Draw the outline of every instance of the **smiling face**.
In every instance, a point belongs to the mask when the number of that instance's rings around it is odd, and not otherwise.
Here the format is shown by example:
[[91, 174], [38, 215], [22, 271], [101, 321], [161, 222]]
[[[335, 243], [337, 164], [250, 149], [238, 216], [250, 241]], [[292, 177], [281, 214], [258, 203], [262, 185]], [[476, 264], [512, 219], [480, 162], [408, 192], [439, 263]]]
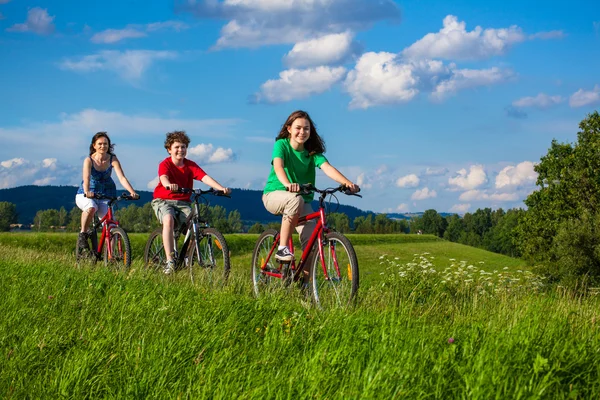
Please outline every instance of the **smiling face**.
[[185, 158], [187, 154], [187, 145], [184, 143], [177, 141], [176, 141], [171, 144], [171, 146], [168, 150], [168, 152], [171, 156], [172, 160], [175, 164], [181, 164]]
[[103, 155], [107, 153], [109, 149], [109, 144], [110, 146], [108, 139], [105, 137], [101, 136], [93, 143], [93, 147], [96, 153]]
[[287, 129], [289, 134], [290, 141], [290, 145], [296, 150], [304, 150], [304, 145], [310, 137], [310, 132], [311, 128], [309, 120], [305, 118], [296, 118], [292, 123]]

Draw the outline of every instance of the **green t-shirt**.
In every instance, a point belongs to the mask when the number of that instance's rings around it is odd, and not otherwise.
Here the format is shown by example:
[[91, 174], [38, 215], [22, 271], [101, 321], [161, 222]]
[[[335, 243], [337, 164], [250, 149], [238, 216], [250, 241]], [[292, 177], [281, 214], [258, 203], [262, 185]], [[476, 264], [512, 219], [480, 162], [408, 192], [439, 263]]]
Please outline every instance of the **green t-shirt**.
[[[315, 180], [316, 176], [315, 167], [319, 167], [328, 160], [323, 154], [314, 154], [311, 156], [307, 150], [299, 151], [294, 150], [290, 143], [289, 138], [277, 140], [274, 146], [272, 156], [272, 165], [275, 158], [282, 158], [285, 172], [290, 182], [302, 184], [311, 183], [315, 186]], [[279, 190], [286, 190], [285, 186], [278, 179], [273, 166], [272, 167], [263, 193], [268, 193]], [[314, 194], [303, 195], [304, 200], [309, 203], [313, 200]]]

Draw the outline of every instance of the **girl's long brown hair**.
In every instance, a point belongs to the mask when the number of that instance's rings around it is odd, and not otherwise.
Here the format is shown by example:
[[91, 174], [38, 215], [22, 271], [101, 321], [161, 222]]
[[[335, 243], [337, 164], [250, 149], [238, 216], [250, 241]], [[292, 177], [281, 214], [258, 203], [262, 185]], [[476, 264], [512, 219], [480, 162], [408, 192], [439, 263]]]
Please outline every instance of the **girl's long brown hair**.
[[326, 149], [325, 142], [319, 135], [317, 132], [316, 126], [306, 111], [298, 110], [290, 114], [286, 121], [283, 125], [276, 139], [277, 140], [291, 137], [288, 129], [296, 119], [301, 118], [307, 119], [310, 124], [310, 138], [305, 142], [304, 146], [310, 155], [325, 153]]

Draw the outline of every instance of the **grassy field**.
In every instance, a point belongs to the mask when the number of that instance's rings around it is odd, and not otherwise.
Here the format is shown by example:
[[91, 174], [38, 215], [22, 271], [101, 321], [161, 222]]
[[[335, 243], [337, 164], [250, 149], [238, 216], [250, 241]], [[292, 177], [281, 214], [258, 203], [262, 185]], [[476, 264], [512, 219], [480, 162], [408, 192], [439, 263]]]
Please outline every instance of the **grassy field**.
[[521, 261], [422, 235], [349, 235], [358, 253], [362, 281], [360, 302], [354, 309], [317, 310], [295, 289], [255, 299], [252, 295], [249, 274], [250, 254], [256, 235], [227, 235], [232, 255], [232, 277], [227, 287], [213, 287], [204, 282], [194, 287], [183, 273], [170, 278], [144, 271], [139, 258], [147, 235], [131, 235], [135, 257], [131, 272], [112, 272], [99, 265], [76, 270], [72, 254], [76, 236], [71, 234], [0, 234], [0, 396], [4, 398], [336, 398], [600, 398], [600, 302], [596, 295], [578, 296], [557, 288], [545, 288], [543, 280], [528, 273]]

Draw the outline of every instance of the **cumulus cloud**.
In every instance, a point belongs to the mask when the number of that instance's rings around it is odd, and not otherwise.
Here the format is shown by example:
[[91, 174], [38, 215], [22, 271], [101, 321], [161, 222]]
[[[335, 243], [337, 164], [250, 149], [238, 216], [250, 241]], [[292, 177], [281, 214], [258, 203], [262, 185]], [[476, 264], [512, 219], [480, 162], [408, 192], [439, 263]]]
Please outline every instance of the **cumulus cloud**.
[[431, 60], [406, 60], [397, 54], [384, 52], [369, 52], [362, 55], [357, 62], [355, 68], [347, 74], [344, 84], [345, 89], [351, 96], [350, 108], [368, 108], [376, 105], [404, 103], [410, 101], [422, 91], [430, 92], [432, 99], [441, 100], [458, 91], [479, 86], [487, 86], [507, 80], [513, 76], [511, 71], [498, 68], [493, 68], [480, 70], [458, 69], [453, 64], [446, 66], [441, 61]]
[[402, 203], [397, 206], [395, 211], [398, 212], [402, 213], [403, 212], [407, 212], [409, 211], [409, 207], [408, 204], [404, 203]]
[[77, 58], [65, 59], [58, 65], [62, 69], [85, 73], [105, 70], [113, 72], [119, 75], [124, 80], [134, 83], [140, 80], [148, 69], [156, 62], [162, 60], [170, 60], [178, 58], [178, 53], [171, 51], [135, 50], [118, 51], [112, 50], [106, 50], [98, 53]]
[[236, 157], [232, 149], [228, 148], [226, 149], [221, 147], [215, 148], [212, 144], [199, 144], [195, 146], [188, 149], [188, 153], [193, 160], [199, 163], [206, 164], [212, 164], [228, 162], [234, 161]]
[[451, 207], [449, 211], [455, 213], [462, 214], [467, 213], [471, 206], [471, 204], [467, 203], [463, 203], [461, 204], [456, 204]]
[[495, 193], [489, 194], [484, 191], [478, 190], [468, 190], [460, 195], [459, 198], [460, 201], [484, 201], [489, 200], [493, 201], [502, 202], [515, 201], [519, 199], [519, 195], [516, 193]]
[[360, 187], [364, 189], [368, 189], [372, 188], [372, 184], [370, 181], [369, 182], [365, 173], [360, 173], [357, 177], [356, 184]]
[[452, 186], [454, 190], [467, 190], [474, 189], [482, 185], [487, 182], [487, 175], [482, 165], [471, 165], [468, 172], [465, 168], [457, 171], [457, 176], [448, 179], [448, 183]]
[[442, 100], [455, 93], [462, 90], [483, 86], [488, 86], [506, 81], [514, 77], [514, 73], [512, 71], [495, 67], [480, 70], [470, 69], [459, 69], [453, 70], [450, 78], [439, 83], [431, 95], [432, 99], [437, 100]]
[[180, 21], [164, 21], [142, 25], [137, 25], [131, 24], [122, 29], [108, 29], [93, 35], [90, 40], [94, 43], [112, 44], [128, 38], [138, 38], [147, 36], [147, 33], [167, 29], [171, 29], [176, 31], [180, 31], [188, 28], [188, 25]]
[[569, 101], [569, 105], [574, 108], [576, 107], [580, 107], [595, 104], [600, 102], [600, 86], [595, 84], [595, 88], [590, 91], [586, 91], [582, 89], [580, 89], [572, 95], [570, 97]]
[[158, 184], [159, 182], [159, 178], [157, 175], [156, 177], [147, 183], [146, 187], [150, 190], [154, 190]]
[[255, 47], [264, 45], [297, 43], [332, 33], [341, 33], [349, 30], [356, 31], [367, 29], [379, 20], [398, 21], [400, 17], [400, 10], [393, 0], [380, 0], [376, 2], [368, 0], [227, 0], [220, 2], [213, 0], [202, 0], [198, 1], [187, 1], [177, 6], [179, 10], [190, 12], [200, 18], [224, 19], [228, 20], [221, 30], [220, 36], [216, 44], [215, 48], [238, 47]]
[[14, 158], [0, 162], [0, 189], [26, 185], [77, 185], [81, 179], [81, 168], [63, 164], [58, 162], [56, 158], [47, 158], [40, 161], [32, 161], [22, 158]]
[[292, 49], [285, 55], [284, 60], [285, 64], [293, 68], [302, 68], [341, 63], [348, 59], [358, 51], [357, 45], [353, 41], [353, 34], [348, 31], [346, 32], [326, 35], [313, 39], [296, 43]]
[[524, 97], [514, 101], [512, 103], [513, 106], [522, 108], [531, 107], [539, 109], [546, 109], [554, 106], [559, 104], [565, 100], [560, 95], [550, 96], [541, 92], [537, 96], [533, 97]]
[[554, 31], [540, 32], [536, 33], [528, 36], [531, 39], [539, 39], [543, 40], [556, 39], [561, 39], [565, 37], [565, 33], [561, 30], [552, 30]]
[[295, 69], [291, 69], [283, 71], [279, 74], [279, 79], [273, 80], [269, 80], [261, 85], [261, 91], [255, 94], [252, 100], [259, 103], [276, 103], [290, 101], [294, 99], [299, 99], [306, 98], [312, 95], [325, 92], [342, 79], [346, 73], [346, 69], [342, 67], [331, 67], [322, 66], [314, 68], [301, 70]]
[[447, 168], [443, 167], [438, 168], [434, 168], [428, 167], [425, 171], [425, 175], [430, 176], [441, 176], [446, 175], [449, 171]]
[[529, 161], [525, 161], [515, 166], [508, 166], [501, 170], [497, 176], [495, 182], [495, 186], [497, 189], [508, 188], [514, 188], [522, 186], [530, 186], [535, 184], [538, 175], [534, 170], [535, 163]]
[[39, 7], [33, 7], [28, 12], [27, 19], [24, 23], [16, 24], [8, 28], [7, 31], [18, 32], [31, 32], [43, 35], [48, 35], [54, 32], [55, 28], [53, 21], [55, 17], [48, 14], [47, 9], [43, 9]]
[[477, 25], [473, 31], [467, 32], [465, 22], [459, 21], [456, 16], [448, 15], [443, 19], [443, 26], [438, 33], [430, 33], [407, 48], [402, 52], [406, 57], [418, 59], [426, 59], [435, 58], [453, 60], [476, 60], [504, 54], [513, 45], [524, 41], [526, 37], [518, 26], [498, 29], [484, 29]]
[[420, 180], [418, 176], [414, 174], [410, 174], [399, 178], [396, 182], [396, 186], [397, 186], [401, 188], [411, 188], [419, 186]]
[[433, 198], [437, 197], [437, 192], [434, 190], [430, 190], [429, 188], [425, 187], [425, 188], [418, 190], [415, 191], [411, 196], [411, 200], [424, 200], [429, 198]]

